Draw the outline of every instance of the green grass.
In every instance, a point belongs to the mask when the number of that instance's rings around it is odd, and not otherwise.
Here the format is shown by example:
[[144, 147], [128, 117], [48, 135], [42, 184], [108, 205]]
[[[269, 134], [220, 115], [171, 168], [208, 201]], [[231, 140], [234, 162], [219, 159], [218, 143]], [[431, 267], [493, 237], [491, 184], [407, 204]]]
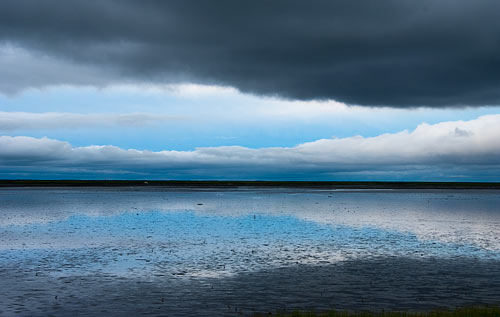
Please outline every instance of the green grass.
[[320, 313], [308, 312], [301, 312], [297, 311], [290, 313], [281, 313], [279, 312], [274, 314], [260, 315], [255, 316], [293, 317], [500, 317], [500, 307], [471, 307], [469, 308], [460, 308], [450, 311], [436, 311], [416, 313], [402, 312], [381, 312], [377, 313], [369, 312], [361, 312], [357, 313], [334, 311]]

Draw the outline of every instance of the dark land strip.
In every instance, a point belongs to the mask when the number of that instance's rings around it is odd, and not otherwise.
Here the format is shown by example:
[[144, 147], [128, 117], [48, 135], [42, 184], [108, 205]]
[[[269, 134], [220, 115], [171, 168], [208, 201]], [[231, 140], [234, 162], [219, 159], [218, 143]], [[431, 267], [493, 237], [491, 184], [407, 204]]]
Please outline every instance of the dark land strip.
[[500, 182], [373, 182], [341, 181], [214, 181], [210, 180], [206, 181], [196, 180], [191, 181], [179, 180], [0, 180], [0, 187], [131, 187], [145, 187], [149, 186], [153, 187], [192, 188], [236, 188], [243, 187], [266, 188], [274, 188], [278, 187], [289, 188], [306, 188], [329, 189], [486, 189], [490, 190], [495, 189], [500, 189]]

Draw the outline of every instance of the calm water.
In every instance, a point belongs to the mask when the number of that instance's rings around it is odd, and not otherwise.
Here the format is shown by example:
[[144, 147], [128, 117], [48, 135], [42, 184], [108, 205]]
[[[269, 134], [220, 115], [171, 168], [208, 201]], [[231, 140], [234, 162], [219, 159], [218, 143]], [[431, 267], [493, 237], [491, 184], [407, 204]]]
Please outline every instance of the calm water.
[[166, 315], [251, 315], [255, 312], [301, 309], [420, 310], [478, 304], [500, 304], [500, 191], [407, 191], [297, 190], [281, 189], [195, 190], [148, 188], [89, 188], [13, 189], [0, 189], [0, 315], [55, 315], [82, 314], [121, 315], [135, 313]]

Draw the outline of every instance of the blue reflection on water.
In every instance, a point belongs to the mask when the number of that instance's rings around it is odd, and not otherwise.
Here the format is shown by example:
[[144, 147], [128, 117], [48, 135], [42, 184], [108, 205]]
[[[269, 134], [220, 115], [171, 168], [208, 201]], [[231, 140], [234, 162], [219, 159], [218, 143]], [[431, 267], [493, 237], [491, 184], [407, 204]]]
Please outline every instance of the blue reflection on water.
[[151, 276], [164, 275], [216, 276], [273, 267], [306, 264], [320, 265], [348, 259], [385, 256], [398, 257], [475, 257], [500, 259], [499, 253], [472, 245], [419, 240], [415, 234], [369, 227], [360, 228], [341, 225], [325, 225], [288, 216], [255, 215], [235, 216], [212, 215], [188, 211], [182, 212], [147, 211], [133, 213], [129, 212], [108, 216], [73, 215], [64, 220], [44, 224], [10, 225], [3, 228], [7, 248], [0, 252], [0, 262], [3, 266], [22, 265], [28, 270], [40, 270], [55, 274], [84, 275], [99, 272], [110, 274]]

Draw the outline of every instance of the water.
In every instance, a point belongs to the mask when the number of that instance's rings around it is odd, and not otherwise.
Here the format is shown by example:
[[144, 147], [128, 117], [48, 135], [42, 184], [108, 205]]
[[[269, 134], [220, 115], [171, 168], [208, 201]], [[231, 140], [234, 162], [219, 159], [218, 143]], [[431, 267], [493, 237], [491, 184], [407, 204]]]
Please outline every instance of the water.
[[0, 314], [33, 316], [78, 314], [107, 315], [139, 314], [228, 316], [280, 310], [307, 309], [396, 310], [423, 310], [477, 304], [500, 304], [500, 191], [432, 190], [362, 190], [260, 189], [242, 188], [234, 190], [204, 189], [124, 188], [5, 188], [0, 191]]

